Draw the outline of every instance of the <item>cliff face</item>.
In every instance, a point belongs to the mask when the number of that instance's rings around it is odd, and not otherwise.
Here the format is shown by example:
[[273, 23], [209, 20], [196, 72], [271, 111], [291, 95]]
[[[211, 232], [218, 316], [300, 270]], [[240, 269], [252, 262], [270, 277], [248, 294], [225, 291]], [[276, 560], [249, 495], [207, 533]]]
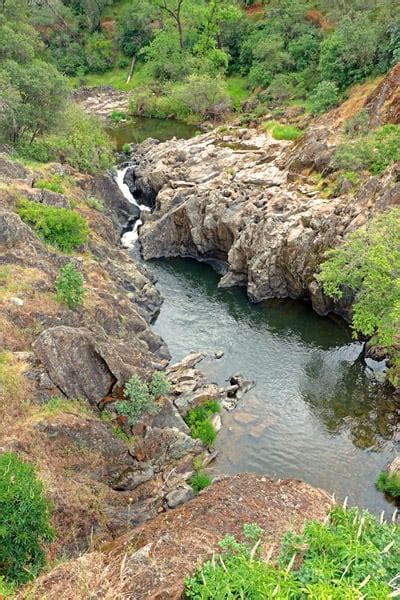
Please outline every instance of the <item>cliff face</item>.
[[190, 256], [202, 259], [213, 258], [225, 261], [227, 271], [220, 281], [221, 286], [246, 285], [250, 299], [256, 302], [269, 298], [311, 298], [315, 309], [322, 314], [333, 308], [322, 296], [314, 277], [327, 249], [336, 245], [351, 231], [363, 224], [373, 212], [384, 209], [400, 202], [400, 188], [396, 167], [380, 178], [370, 178], [358, 192], [327, 199], [323, 197], [309, 175], [317, 162], [328, 161], [333, 149], [325, 130], [310, 131], [305, 140], [296, 145], [273, 140], [271, 136], [252, 130], [233, 129], [227, 134], [210, 133], [188, 141], [174, 140], [159, 145], [148, 143], [140, 146], [136, 158], [140, 162], [131, 172], [136, 191], [154, 199], [156, 210], [147, 217], [139, 235], [144, 259], [166, 256]]

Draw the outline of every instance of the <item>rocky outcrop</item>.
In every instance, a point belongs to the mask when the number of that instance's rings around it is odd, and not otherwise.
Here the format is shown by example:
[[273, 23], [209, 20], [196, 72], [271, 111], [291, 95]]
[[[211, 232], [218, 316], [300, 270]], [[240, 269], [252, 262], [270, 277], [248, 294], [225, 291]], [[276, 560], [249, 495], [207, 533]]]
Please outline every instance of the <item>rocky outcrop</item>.
[[[329, 161], [333, 148], [328, 135], [323, 132], [313, 140], [309, 139], [295, 146], [286, 142], [278, 142], [268, 135], [254, 131], [233, 129], [230, 134], [222, 136], [214, 132], [187, 141], [173, 140], [157, 146], [146, 144], [138, 149], [139, 166], [132, 171], [136, 188], [153, 190], [156, 209], [152, 215], [145, 215], [145, 222], [139, 234], [144, 259], [172, 256], [192, 257], [203, 260], [216, 259], [226, 264], [226, 272], [220, 282], [220, 287], [246, 286], [249, 298], [255, 302], [270, 298], [311, 298], [317, 311], [325, 314], [334, 307], [323, 298], [314, 277], [327, 249], [337, 245], [348, 232], [365, 223], [371, 213], [396, 204], [400, 201], [397, 167], [384, 176], [369, 179], [354, 198], [353, 194], [327, 199], [322, 197], [311, 180], [297, 172], [315, 169], [315, 161], [321, 161], [321, 167]], [[346, 314], [344, 306], [339, 311]]]
[[[32, 598], [45, 597], [50, 600], [62, 597], [68, 600], [79, 598], [84, 581], [92, 596], [120, 598], [179, 600], [182, 596], [185, 578], [219, 549], [218, 543], [228, 534], [241, 537], [244, 523], [256, 523], [265, 529], [262, 545], [262, 554], [276, 556], [280, 543], [285, 532], [290, 529], [300, 531], [306, 519], [323, 519], [332, 502], [325, 493], [302, 482], [292, 480], [276, 481], [256, 475], [243, 474], [219, 481], [182, 507], [157, 517], [150, 522], [130, 532], [110, 545], [105, 551], [87, 554], [77, 560], [64, 563], [35, 582]], [[169, 498], [173, 502], [177, 500], [175, 496]]]
[[111, 116], [112, 112], [126, 112], [129, 107], [129, 94], [126, 92], [119, 91], [111, 86], [97, 86], [95, 87], [83, 87], [73, 93], [74, 99], [82, 108], [86, 113], [105, 119]]
[[370, 116], [370, 124], [372, 128], [387, 123], [400, 124], [400, 63], [398, 63], [384, 78], [381, 82], [368, 98], [364, 105]]

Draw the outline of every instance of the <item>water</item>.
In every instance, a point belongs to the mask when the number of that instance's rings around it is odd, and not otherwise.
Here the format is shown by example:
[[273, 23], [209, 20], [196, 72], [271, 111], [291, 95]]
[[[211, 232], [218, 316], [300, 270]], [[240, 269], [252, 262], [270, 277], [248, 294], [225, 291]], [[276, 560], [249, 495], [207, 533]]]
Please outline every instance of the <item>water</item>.
[[290, 301], [271, 301], [257, 305], [250, 304], [243, 289], [217, 290], [219, 276], [208, 266], [191, 260], [175, 259], [145, 263], [158, 279], [157, 286], [165, 300], [161, 313], [153, 328], [167, 341], [173, 360], [179, 360], [191, 351], [203, 350], [213, 355], [218, 348], [226, 352], [222, 360], [209, 360], [201, 366], [209, 378], [221, 384], [232, 374], [239, 372], [256, 382], [256, 387], [244, 397], [234, 413], [222, 413], [224, 427], [218, 436], [217, 445], [220, 454], [213, 468], [215, 474], [251, 471], [277, 477], [295, 477], [335, 493], [339, 499], [349, 495], [349, 502], [377, 513], [384, 509], [394, 509], [374, 485], [377, 475], [396, 454], [393, 432], [395, 421], [395, 401], [381, 383], [382, 373], [374, 371], [362, 361], [362, 344], [353, 341], [348, 327], [342, 320], [318, 317], [306, 303]]
[[175, 137], [185, 139], [189, 139], [195, 135], [197, 128], [172, 119], [168, 120], [164, 120], [140, 117], [134, 117], [133, 121], [126, 123], [121, 123], [107, 129], [110, 136], [114, 141], [118, 150], [121, 150], [123, 145], [127, 143], [140, 143], [150, 137], [158, 139], [162, 142]]

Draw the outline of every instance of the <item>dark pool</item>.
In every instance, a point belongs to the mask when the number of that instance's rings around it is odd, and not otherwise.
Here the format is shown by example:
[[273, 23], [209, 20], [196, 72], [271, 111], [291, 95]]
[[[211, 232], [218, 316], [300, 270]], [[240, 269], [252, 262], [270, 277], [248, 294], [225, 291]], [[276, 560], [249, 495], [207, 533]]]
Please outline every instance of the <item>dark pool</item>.
[[195, 127], [172, 119], [167, 120], [139, 117], [133, 117], [132, 121], [121, 123], [107, 128], [107, 132], [115, 142], [117, 149], [120, 150], [125, 143], [140, 143], [149, 138], [156, 138], [162, 142], [175, 137], [183, 139], [188, 139], [194, 136], [197, 130]]
[[210, 378], [222, 384], [229, 375], [238, 372], [256, 381], [256, 387], [243, 398], [235, 412], [223, 414], [224, 427], [218, 437], [217, 447], [221, 452], [213, 468], [214, 472], [232, 474], [244, 471], [253, 471], [277, 477], [295, 477], [324, 488], [342, 498], [349, 495], [349, 502], [376, 512], [394, 508], [373, 485], [377, 475], [396, 454], [393, 430], [395, 423], [395, 401], [382, 384], [382, 374], [364, 363], [362, 356], [362, 345], [352, 339], [350, 328], [342, 320], [318, 317], [304, 302], [284, 301], [271, 301], [257, 305], [250, 304], [243, 289], [217, 290], [218, 276], [209, 266], [190, 260], [177, 259], [145, 263], [158, 279], [158, 288], [166, 300], [154, 328], [166, 341], [174, 359], [179, 360], [192, 350], [203, 350], [213, 354], [218, 348], [226, 351], [223, 359], [206, 361], [202, 367]]

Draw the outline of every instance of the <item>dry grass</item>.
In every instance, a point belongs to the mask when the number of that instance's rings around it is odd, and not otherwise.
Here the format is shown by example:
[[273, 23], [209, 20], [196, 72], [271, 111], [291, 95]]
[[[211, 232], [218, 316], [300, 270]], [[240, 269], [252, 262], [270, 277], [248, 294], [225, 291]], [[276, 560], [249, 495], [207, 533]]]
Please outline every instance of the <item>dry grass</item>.
[[12, 423], [17, 418], [19, 418], [29, 410], [29, 401], [28, 401], [30, 389], [27, 379], [23, 375], [28, 367], [27, 363], [19, 360], [10, 352], [4, 351], [0, 353], [0, 420], [3, 426], [8, 423]]

